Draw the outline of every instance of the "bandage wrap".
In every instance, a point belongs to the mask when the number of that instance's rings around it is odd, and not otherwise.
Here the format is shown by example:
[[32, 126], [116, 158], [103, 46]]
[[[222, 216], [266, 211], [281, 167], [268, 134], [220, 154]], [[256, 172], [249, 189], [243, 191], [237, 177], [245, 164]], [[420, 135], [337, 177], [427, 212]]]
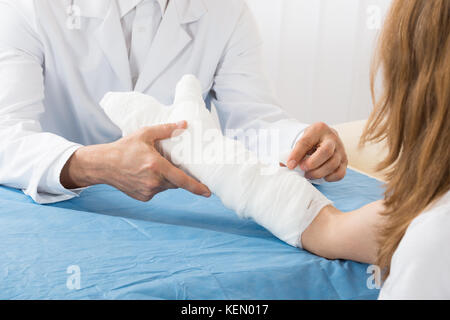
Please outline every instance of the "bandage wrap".
[[135, 92], [129, 93], [108, 93], [100, 104], [108, 116], [122, 131], [124, 136], [132, 133], [143, 127], [186, 120], [189, 124], [187, 130], [177, 137], [161, 141], [161, 147], [165, 156], [182, 169], [209, 187], [214, 194], [219, 197], [225, 206], [233, 210], [242, 218], [251, 218], [271, 232], [280, 239], [293, 246], [301, 247], [301, 235], [323, 207], [332, 203], [298, 173], [285, 168], [271, 166], [260, 162], [255, 155], [240, 142], [223, 136], [219, 126], [206, 107], [202, 97], [200, 84], [194, 76], [189, 75], [183, 77], [177, 86], [174, 106], [164, 106], [152, 97]]

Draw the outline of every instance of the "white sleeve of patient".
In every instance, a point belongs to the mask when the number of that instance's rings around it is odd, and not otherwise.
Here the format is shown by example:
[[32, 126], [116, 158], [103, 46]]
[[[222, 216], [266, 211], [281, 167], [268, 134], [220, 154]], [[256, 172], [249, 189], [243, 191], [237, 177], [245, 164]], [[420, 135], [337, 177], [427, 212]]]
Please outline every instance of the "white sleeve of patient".
[[116, 125], [120, 127], [124, 135], [128, 135], [143, 127], [186, 120], [189, 128], [181, 135], [161, 142], [161, 146], [165, 156], [182, 169], [209, 187], [214, 194], [219, 197], [225, 206], [233, 210], [242, 218], [251, 218], [271, 232], [280, 239], [293, 246], [301, 247], [301, 235], [323, 207], [332, 203], [307, 181], [300, 173], [276, 166], [264, 164], [240, 142], [224, 137], [219, 127], [207, 109], [202, 98], [200, 84], [194, 76], [184, 76], [177, 86], [174, 106], [164, 106], [152, 97], [135, 92], [129, 93], [108, 93], [100, 103], [106, 113]]

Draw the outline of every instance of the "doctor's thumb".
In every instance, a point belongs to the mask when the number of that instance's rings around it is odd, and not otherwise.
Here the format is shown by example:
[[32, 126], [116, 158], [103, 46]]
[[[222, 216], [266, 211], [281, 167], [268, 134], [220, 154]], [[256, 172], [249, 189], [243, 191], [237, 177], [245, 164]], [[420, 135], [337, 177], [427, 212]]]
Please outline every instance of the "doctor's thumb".
[[176, 123], [171, 123], [158, 125], [145, 128], [143, 133], [145, 138], [148, 142], [152, 142], [160, 140], [168, 139], [182, 134], [187, 127], [187, 121], [180, 121]]

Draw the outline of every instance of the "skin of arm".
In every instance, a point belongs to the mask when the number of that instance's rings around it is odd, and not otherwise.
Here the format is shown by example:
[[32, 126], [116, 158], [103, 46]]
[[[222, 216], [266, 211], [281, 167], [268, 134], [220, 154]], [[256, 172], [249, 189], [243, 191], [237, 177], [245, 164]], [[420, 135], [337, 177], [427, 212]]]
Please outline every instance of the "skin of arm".
[[385, 210], [383, 201], [377, 201], [353, 211], [344, 213], [332, 206], [328, 206], [322, 209], [315, 219], [302, 235], [301, 239], [304, 249], [313, 253], [331, 260], [340, 259], [351, 260], [371, 264], [375, 264], [378, 251], [378, 231], [385, 221], [385, 217], [380, 214]]

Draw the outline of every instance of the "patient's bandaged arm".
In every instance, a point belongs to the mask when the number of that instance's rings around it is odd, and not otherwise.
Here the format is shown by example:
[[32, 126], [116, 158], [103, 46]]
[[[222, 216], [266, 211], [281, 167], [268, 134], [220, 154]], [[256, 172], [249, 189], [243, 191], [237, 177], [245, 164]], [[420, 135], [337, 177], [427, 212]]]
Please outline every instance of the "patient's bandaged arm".
[[108, 93], [100, 104], [108, 116], [122, 131], [124, 136], [132, 133], [143, 127], [186, 120], [189, 126], [181, 135], [159, 142], [164, 154], [176, 165], [209, 187], [214, 194], [219, 197], [225, 206], [233, 210], [242, 218], [251, 218], [271, 232], [280, 239], [293, 246], [301, 247], [301, 234], [310, 224], [322, 208], [332, 203], [298, 173], [282, 167], [274, 167], [263, 163], [239, 141], [225, 137], [203, 101], [200, 84], [194, 76], [184, 76], [177, 86], [175, 101], [172, 106], [165, 106], [150, 96], [135, 92], [127, 93]]

